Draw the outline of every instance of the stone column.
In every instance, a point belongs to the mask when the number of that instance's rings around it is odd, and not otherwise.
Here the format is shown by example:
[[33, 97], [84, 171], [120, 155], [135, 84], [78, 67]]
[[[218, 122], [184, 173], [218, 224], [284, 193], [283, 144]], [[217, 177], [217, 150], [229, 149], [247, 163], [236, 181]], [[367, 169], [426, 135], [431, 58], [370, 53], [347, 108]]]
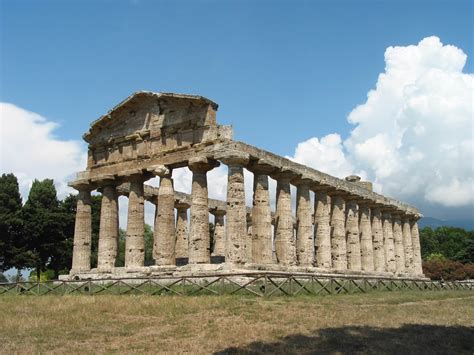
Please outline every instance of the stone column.
[[359, 271], [361, 270], [361, 251], [360, 244], [359, 223], [358, 208], [357, 204], [353, 201], [348, 201], [346, 205], [346, 228], [347, 254], [348, 270]]
[[253, 192], [252, 223], [252, 263], [261, 264], [269, 264], [273, 263], [272, 240], [272, 220], [270, 202], [268, 187], [268, 174], [274, 169], [270, 166], [266, 166], [261, 164], [262, 165], [254, 165], [250, 168], [254, 175]]
[[370, 214], [370, 210], [369, 206], [365, 203], [359, 203], [359, 223], [361, 254], [361, 268], [363, 271], [374, 272], [374, 254], [372, 238], [372, 232]]
[[78, 191], [75, 224], [73, 247], [72, 268], [70, 274], [90, 271], [91, 265], [91, 243], [92, 227], [91, 204], [91, 187], [88, 185], [71, 185]]
[[393, 228], [392, 220], [390, 212], [384, 211], [382, 215], [383, 223], [384, 248], [385, 252], [385, 269], [387, 272], [396, 273], [396, 266], [394, 245]]
[[404, 216], [403, 220], [402, 231], [404, 247], [405, 257], [405, 267], [406, 271], [410, 274], [413, 274], [413, 251], [411, 233], [410, 221], [409, 217], [405, 216]]
[[144, 267], [144, 250], [145, 246], [144, 237], [144, 189], [143, 184], [144, 180], [144, 176], [140, 174], [134, 174], [127, 178], [130, 182], [130, 186], [128, 212], [128, 216], [125, 251], [125, 268]]
[[253, 234], [252, 221], [252, 215], [249, 211], [246, 214], [246, 229], [247, 233], [246, 246], [245, 244], [246, 250], [246, 258], [247, 262], [251, 262], [252, 258], [252, 238]]
[[423, 276], [422, 265], [421, 252], [419, 234], [419, 230], [417, 222], [417, 220], [413, 220], [411, 223], [411, 232], [413, 252], [413, 266], [414, 274], [418, 276]]
[[403, 242], [402, 229], [401, 220], [399, 214], [395, 213], [396, 214], [392, 214], [393, 226], [393, 233], [395, 246], [394, 251], [395, 249], [395, 254], [396, 274], [405, 273], [405, 254]]
[[175, 205], [177, 211], [176, 220], [176, 258], [188, 258], [188, 209], [190, 205], [184, 202], [180, 202]]
[[207, 172], [218, 165], [205, 157], [196, 157], [189, 160], [188, 165], [193, 174], [192, 181], [192, 186], [191, 221], [189, 240], [189, 264], [210, 263], [210, 246], [209, 223], [208, 198]]
[[292, 177], [291, 173], [282, 172], [276, 176], [277, 181], [276, 198], [277, 196], [276, 207], [276, 222], [275, 243], [276, 255], [278, 263], [288, 266], [291, 265], [296, 265], [296, 248], [293, 230], [293, 221], [291, 205], [291, 198], [290, 181]]
[[341, 195], [337, 194], [331, 196], [332, 205], [331, 226], [331, 245], [332, 267], [333, 269], [341, 271], [347, 270], [347, 253], [345, 229], [345, 202]]
[[226, 263], [239, 264], [244, 264], [247, 260], [247, 252], [246, 247], [248, 243], [246, 211], [245, 192], [243, 166], [247, 164], [249, 159], [249, 155], [237, 152], [227, 153], [228, 152], [215, 157], [219, 160], [225, 163], [228, 167], [227, 201], [226, 222]]
[[314, 224], [315, 235], [316, 253], [316, 266], [325, 269], [330, 269], [332, 265], [331, 260], [331, 228], [330, 224], [331, 206], [331, 200], [327, 192], [327, 191], [322, 190], [315, 191]]
[[300, 179], [294, 182], [297, 187], [297, 198], [296, 221], [297, 225], [296, 240], [296, 249], [298, 265], [305, 266], [314, 266], [314, 247], [313, 234], [312, 211], [310, 197], [309, 183], [310, 181], [306, 179]]
[[213, 251], [212, 255], [216, 256], [220, 256], [225, 257], [225, 246], [226, 240], [225, 242], [226, 237], [224, 217], [227, 211], [214, 209], [210, 211], [214, 216], [215, 220], [214, 221], [214, 242]]
[[160, 177], [160, 185], [158, 191], [158, 201], [156, 209], [156, 215], [154, 231], [153, 257], [155, 260], [156, 265], [162, 266], [167, 265], [176, 265], [176, 258], [175, 249], [176, 243], [175, 226], [174, 205], [175, 201], [174, 196], [174, 192], [172, 176], [172, 170], [164, 166], [159, 166], [154, 169], [154, 174]]
[[111, 272], [114, 267], [118, 251], [118, 237], [119, 229], [118, 206], [118, 198], [115, 185], [113, 181], [109, 181], [104, 183], [103, 187], [100, 190], [102, 193], [100, 224], [98, 250], [98, 270], [104, 272]]
[[382, 228], [382, 224], [381, 209], [378, 207], [373, 207], [371, 211], [371, 224], [373, 244], [374, 264], [374, 270], [377, 272], [385, 272], [385, 256], [384, 237]]

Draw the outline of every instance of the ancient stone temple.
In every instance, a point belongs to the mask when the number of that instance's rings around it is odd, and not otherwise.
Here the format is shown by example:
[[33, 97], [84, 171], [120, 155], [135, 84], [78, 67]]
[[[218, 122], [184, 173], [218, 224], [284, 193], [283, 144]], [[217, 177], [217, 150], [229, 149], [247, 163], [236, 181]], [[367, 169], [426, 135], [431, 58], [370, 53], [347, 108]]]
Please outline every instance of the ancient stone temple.
[[[320, 275], [338, 274], [418, 278], [422, 277], [419, 235], [417, 221], [421, 216], [416, 208], [373, 192], [371, 183], [362, 181], [356, 176], [340, 179], [247, 144], [233, 140], [231, 127], [218, 125], [216, 121], [217, 104], [201, 96], [164, 93], [138, 92], [129, 97], [93, 123], [83, 139], [89, 144], [87, 169], [77, 174], [77, 179], [69, 184], [78, 191], [72, 270], [68, 277], [77, 279], [238, 272], [257, 270], [310, 273]], [[91, 193], [95, 190], [102, 194], [97, 268], [91, 269]], [[208, 198], [208, 172], [224, 163], [228, 169], [227, 202]], [[153, 248], [154, 265], [144, 266], [145, 245], [144, 238], [144, 204], [146, 200], [156, 205]], [[128, 214], [125, 247], [125, 266], [117, 267], [119, 220], [118, 196], [128, 196]], [[191, 195], [174, 190], [173, 169], [188, 167], [192, 173]], [[244, 168], [253, 173], [253, 206], [246, 206]], [[269, 178], [276, 180], [276, 208], [272, 211]], [[291, 184], [296, 187], [296, 212], [293, 216]], [[151, 187], [145, 181], [159, 176], [159, 187]], [[209, 221], [213, 221], [215, 227], [211, 245]]]

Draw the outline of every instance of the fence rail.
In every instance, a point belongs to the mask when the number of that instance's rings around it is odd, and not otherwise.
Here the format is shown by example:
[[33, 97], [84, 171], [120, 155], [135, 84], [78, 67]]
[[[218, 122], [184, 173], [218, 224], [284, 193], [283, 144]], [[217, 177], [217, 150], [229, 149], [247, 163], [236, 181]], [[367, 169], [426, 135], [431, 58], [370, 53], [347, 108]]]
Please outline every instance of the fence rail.
[[324, 295], [366, 293], [376, 291], [405, 291], [414, 290], [425, 291], [448, 290], [474, 290], [474, 281], [461, 281], [449, 282], [422, 280], [404, 279], [372, 278], [336, 277], [320, 277], [311, 275], [262, 273], [258, 274], [234, 274], [147, 278], [126, 278], [116, 279], [59, 281], [0, 283], [0, 295], [66, 295], [71, 294], [94, 295], [106, 294], [123, 295], [127, 294], [164, 295], [196, 295], [203, 294], [218, 295], [229, 294], [250, 295], [260, 297], [310, 295]]

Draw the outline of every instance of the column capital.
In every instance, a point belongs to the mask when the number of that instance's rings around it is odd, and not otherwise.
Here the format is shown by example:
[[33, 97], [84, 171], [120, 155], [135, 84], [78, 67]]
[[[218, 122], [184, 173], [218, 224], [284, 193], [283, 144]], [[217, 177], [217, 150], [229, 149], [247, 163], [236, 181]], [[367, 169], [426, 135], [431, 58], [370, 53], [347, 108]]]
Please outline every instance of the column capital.
[[291, 180], [299, 176], [299, 175], [295, 173], [291, 170], [284, 168], [280, 168], [280, 169], [272, 173], [270, 176], [278, 182], [286, 183], [290, 183]]
[[309, 189], [310, 187], [310, 186], [313, 182], [313, 180], [303, 174], [295, 177], [291, 180], [291, 183], [296, 186], [306, 185]]
[[199, 157], [195, 157], [191, 158], [188, 162], [188, 165], [189, 169], [193, 172], [206, 172], [220, 165], [216, 160], [212, 159], [202, 156], [197, 156]]
[[143, 182], [147, 180], [151, 177], [149, 172], [145, 172], [141, 169], [129, 169], [131, 170], [126, 170], [122, 172], [118, 175], [121, 180], [128, 182]]
[[226, 211], [221, 209], [213, 208], [208, 211], [215, 216], [224, 216], [226, 213]]
[[163, 165], [157, 165], [147, 169], [147, 170], [156, 176], [158, 176], [161, 178], [171, 178], [172, 174], [172, 169], [167, 166]]
[[68, 183], [68, 187], [69, 186], [80, 192], [89, 192], [95, 189], [95, 187], [93, 183], [92, 184], [89, 180], [83, 179], [79, 179], [81, 180], [76, 180]]
[[177, 201], [174, 206], [176, 209], [181, 210], [185, 210], [189, 209], [191, 205], [187, 202], [183, 201]]
[[248, 153], [245, 153], [237, 151], [223, 151], [225, 152], [217, 153], [214, 157], [214, 158], [221, 161], [225, 164], [231, 166], [231, 165], [246, 166], [249, 162], [250, 157]]
[[267, 160], [263, 159], [258, 159], [258, 160], [251, 162], [247, 167], [248, 170], [255, 174], [262, 174], [269, 175], [276, 171], [278, 168], [268, 162]]

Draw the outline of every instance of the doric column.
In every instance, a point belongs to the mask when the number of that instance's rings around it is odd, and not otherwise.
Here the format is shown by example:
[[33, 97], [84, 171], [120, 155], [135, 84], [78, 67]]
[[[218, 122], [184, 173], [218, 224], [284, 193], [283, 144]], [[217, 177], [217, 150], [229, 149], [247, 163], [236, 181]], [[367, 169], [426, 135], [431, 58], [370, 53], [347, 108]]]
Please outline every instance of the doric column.
[[402, 231], [404, 247], [405, 257], [405, 268], [407, 273], [412, 274], [413, 274], [413, 248], [412, 244], [411, 231], [410, 220], [408, 216], [404, 216], [402, 222]]
[[246, 229], [247, 233], [246, 246], [245, 244], [246, 250], [246, 258], [247, 262], [251, 262], [252, 260], [252, 238], [253, 234], [252, 221], [252, 215], [250, 212], [246, 212]]
[[374, 272], [374, 254], [372, 238], [372, 233], [370, 213], [370, 209], [367, 203], [359, 203], [359, 226], [360, 236], [361, 258], [361, 268], [363, 271]]
[[217, 256], [225, 256], [225, 228], [224, 217], [227, 211], [222, 210], [214, 209], [210, 211], [214, 216], [214, 240], [213, 251], [212, 255]]
[[184, 202], [180, 202], [175, 205], [177, 211], [176, 218], [176, 258], [188, 258], [188, 209], [190, 205]]
[[275, 169], [269, 165], [261, 164], [255, 164], [248, 168], [254, 173], [253, 192], [252, 221], [252, 263], [261, 264], [273, 264], [272, 239], [272, 220], [269, 193], [268, 188], [269, 184], [268, 179], [268, 174]]
[[397, 274], [405, 273], [405, 254], [403, 242], [402, 229], [401, 221], [400, 216], [397, 212], [396, 214], [392, 214], [393, 228], [393, 232], [395, 248], [394, 247], [395, 254], [395, 258], [396, 270]]
[[226, 152], [215, 157], [228, 166], [227, 202], [226, 219], [226, 263], [241, 264], [247, 262], [247, 246], [249, 243], [247, 231], [247, 227], [245, 193], [243, 166], [247, 165], [249, 158], [248, 154], [236, 152]]
[[292, 177], [291, 173], [282, 172], [276, 175], [277, 184], [276, 191], [276, 220], [275, 243], [276, 255], [278, 263], [285, 265], [296, 265], [296, 248], [293, 230], [294, 229], [291, 205], [291, 198], [290, 181]]
[[337, 194], [331, 195], [332, 206], [331, 225], [331, 245], [332, 267], [333, 269], [342, 271], [347, 270], [347, 253], [345, 229], [345, 202], [341, 195]]
[[418, 226], [417, 221], [415, 218], [411, 223], [411, 232], [413, 252], [413, 266], [414, 274], [418, 276], [423, 276], [422, 265], [421, 252], [419, 234], [419, 230]]
[[162, 266], [165, 265], [176, 265], [176, 260], [175, 247], [176, 243], [175, 226], [174, 205], [175, 201], [174, 196], [174, 192], [172, 176], [172, 170], [164, 166], [159, 166], [154, 169], [154, 174], [160, 177], [160, 183], [158, 191], [158, 202], [156, 208], [156, 215], [154, 231], [153, 257], [155, 261], [156, 265]]
[[296, 221], [297, 225], [296, 238], [296, 249], [298, 265], [305, 266], [314, 266], [314, 249], [313, 232], [312, 209], [310, 198], [310, 193], [309, 186], [310, 180], [306, 179], [298, 179], [293, 181], [297, 188], [297, 196]]
[[119, 229], [118, 206], [118, 198], [114, 181], [109, 180], [103, 182], [100, 191], [102, 194], [100, 224], [98, 250], [98, 269], [101, 271], [110, 271], [114, 268], [118, 250], [118, 237]]
[[332, 265], [331, 258], [331, 228], [330, 224], [331, 206], [331, 199], [326, 190], [315, 190], [314, 211], [314, 227], [315, 233], [316, 255], [316, 266], [325, 269], [330, 269]]
[[374, 270], [377, 272], [385, 272], [385, 255], [384, 238], [382, 226], [382, 222], [381, 209], [378, 207], [373, 207], [371, 210], [371, 224], [373, 245], [374, 265]]
[[394, 246], [393, 227], [391, 215], [389, 211], [384, 211], [382, 215], [383, 223], [384, 248], [385, 252], [385, 269], [387, 272], [396, 273], [396, 267]]
[[78, 191], [75, 224], [74, 234], [73, 249], [72, 266], [71, 273], [90, 271], [91, 265], [91, 243], [92, 227], [91, 204], [91, 186], [87, 185], [70, 185]]
[[125, 268], [141, 267], [144, 266], [144, 250], [145, 246], [144, 237], [144, 190], [143, 183], [145, 179], [142, 174], [135, 174], [127, 177], [130, 182], [130, 186], [128, 212], [128, 216], [125, 252]]
[[346, 228], [347, 254], [348, 270], [359, 271], [361, 270], [361, 254], [360, 241], [359, 226], [358, 205], [353, 201], [351, 200], [346, 203]]
[[189, 264], [210, 263], [210, 246], [209, 223], [208, 198], [207, 172], [218, 165], [216, 162], [210, 160], [205, 157], [197, 157], [189, 160], [188, 165], [193, 174], [192, 181], [192, 190], [191, 217], [189, 241]]

